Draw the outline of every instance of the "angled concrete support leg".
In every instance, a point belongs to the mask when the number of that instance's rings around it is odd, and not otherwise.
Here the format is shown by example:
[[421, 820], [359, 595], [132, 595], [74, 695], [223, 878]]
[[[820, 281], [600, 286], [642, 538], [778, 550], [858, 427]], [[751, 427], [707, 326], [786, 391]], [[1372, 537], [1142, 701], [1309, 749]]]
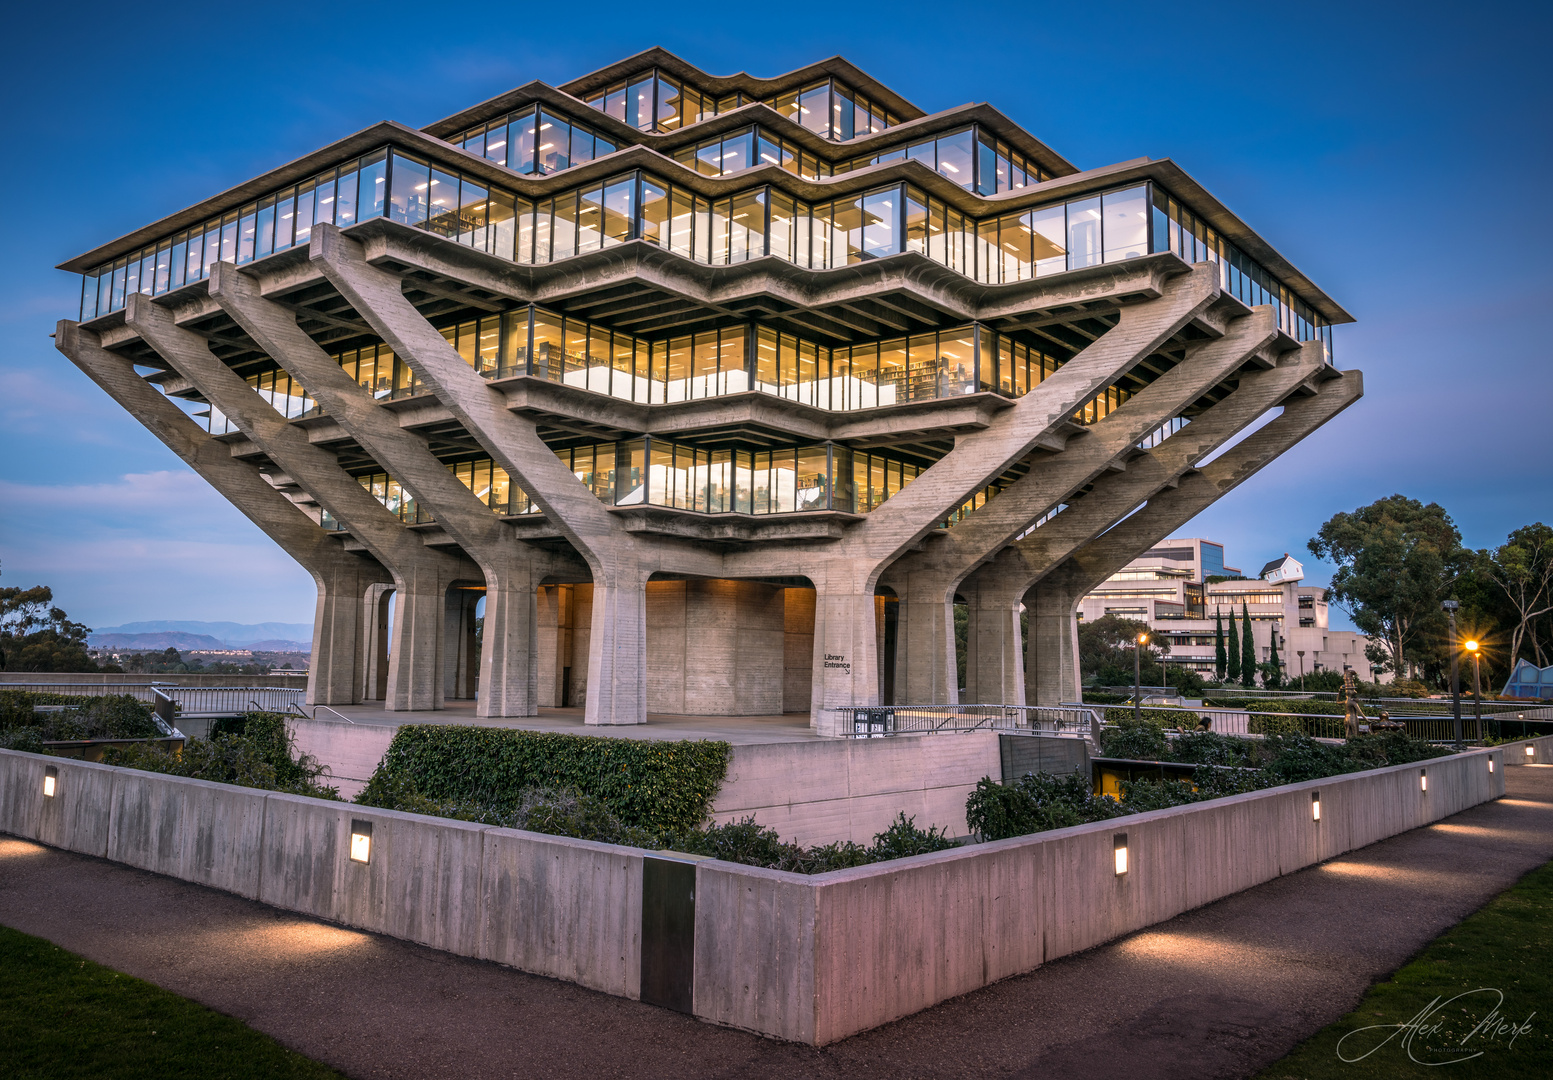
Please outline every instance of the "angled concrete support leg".
[[[488, 623], [501, 631], [485, 635], [480, 653], [464, 659], [468, 642], [449, 643], [445, 660], [463, 673], [445, 680], [458, 699], [475, 696], [475, 668], [479, 668], [478, 716], [529, 716], [537, 713], [537, 677], [533, 667], [535, 623], [525, 618], [534, 614], [535, 563], [548, 563], [548, 555], [516, 540], [497, 514], [487, 507], [433, 455], [422, 437], [401, 427], [396, 414], [382, 407], [300, 328], [292, 311], [262, 297], [257, 282], [228, 263], [216, 265], [210, 279], [210, 293], [244, 330], [311, 392], [314, 399], [423, 505], [481, 569], [487, 591]], [[460, 614], [458, 627], [473, 621]]]
[[396, 603], [386, 705], [391, 710], [439, 709], [442, 705], [442, 607], [446, 590], [453, 582], [478, 577], [478, 570], [466, 561], [430, 549], [354, 479], [340, 468], [333, 454], [311, 443], [304, 430], [293, 425], [209, 350], [203, 338], [176, 325], [170, 311], [137, 293], [125, 305], [126, 322], [175, 370], [186, 379], [275, 463], [344, 525], [394, 576]]
[[363, 599], [362, 614], [365, 637], [363, 652], [364, 664], [360, 694], [362, 700], [383, 701], [387, 695], [390, 648], [390, 611], [393, 600], [394, 586], [390, 584], [373, 584], [367, 591]]
[[387, 570], [373, 558], [344, 551], [339, 537], [329, 533], [264, 478], [255, 466], [232, 457], [228, 446], [212, 437], [171, 401], [136, 374], [130, 361], [102, 347], [96, 335], [67, 320], [56, 327], [56, 347], [167, 445], [174, 452], [310, 573], [318, 589], [307, 697], [311, 704], [348, 704], [360, 700], [362, 670], [366, 665], [366, 639], [361, 600], [368, 591], [390, 578]]
[[977, 703], [1016, 705], [1024, 705], [1023, 655], [1019, 600], [998, 582], [974, 573], [961, 585], [960, 592], [966, 599], [968, 607], [968, 645], [965, 701]]
[[897, 632], [904, 645], [905, 664], [897, 668], [896, 701], [905, 704], [950, 704], [958, 702], [958, 679], [955, 643], [952, 584], [941, 575], [930, 572], [902, 574], [892, 579], [900, 597], [901, 619]]
[[1079, 700], [1081, 681], [1079, 669], [1076, 612], [1083, 592], [1074, 593], [1071, 583], [1062, 580], [1059, 573], [1049, 577], [1027, 593], [1024, 600], [1029, 628], [1026, 657], [1026, 694], [1031, 704], [1042, 706], [1051, 706]]

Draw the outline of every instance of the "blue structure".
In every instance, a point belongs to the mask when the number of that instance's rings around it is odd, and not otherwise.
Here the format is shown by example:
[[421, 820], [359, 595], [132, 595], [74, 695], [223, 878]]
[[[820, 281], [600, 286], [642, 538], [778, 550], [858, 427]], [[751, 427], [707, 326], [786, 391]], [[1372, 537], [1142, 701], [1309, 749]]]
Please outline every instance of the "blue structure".
[[1541, 669], [1526, 660], [1520, 660], [1513, 670], [1500, 696], [1539, 699], [1553, 699], [1553, 665]]

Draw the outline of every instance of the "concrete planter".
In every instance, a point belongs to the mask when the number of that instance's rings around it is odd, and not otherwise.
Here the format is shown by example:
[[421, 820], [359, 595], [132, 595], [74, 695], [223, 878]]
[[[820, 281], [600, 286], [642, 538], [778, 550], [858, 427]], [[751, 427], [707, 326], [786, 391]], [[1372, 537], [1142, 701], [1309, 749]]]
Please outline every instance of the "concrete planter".
[[[673, 945], [692, 974], [688, 1009], [702, 1019], [814, 1045], [827, 1044], [1274, 878], [1501, 796], [1505, 762], [1546, 761], [1553, 750], [1550, 736], [1412, 765], [1396, 766], [811, 877], [699, 859], [683, 913], [694, 929]], [[226, 890], [316, 917], [518, 967], [628, 998], [642, 997], [642, 957], [662, 963], [665, 945], [643, 907], [644, 863], [663, 861], [644, 851], [10, 751], [0, 751], [0, 831]], [[367, 861], [351, 859], [353, 833], [371, 837]], [[1126, 836], [1127, 872], [1116, 873], [1117, 835]], [[47, 769], [54, 769], [54, 795], [43, 795]], [[1320, 794], [1320, 821], [1312, 813], [1312, 793]]]

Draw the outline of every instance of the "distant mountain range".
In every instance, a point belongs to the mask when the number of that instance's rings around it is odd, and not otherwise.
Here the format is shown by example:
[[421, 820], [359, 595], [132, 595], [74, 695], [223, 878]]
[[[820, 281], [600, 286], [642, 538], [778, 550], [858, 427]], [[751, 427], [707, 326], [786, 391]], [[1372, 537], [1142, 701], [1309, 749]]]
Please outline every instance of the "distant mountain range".
[[279, 623], [241, 624], [225, 622], [177, 621], [145, 621], [100, 628], [89, 636], [88, 644], [94, 647], [138, 650], [176, 648], [183, 651], [196, 650], [247, 649], [254, 651], [309, 652], [312, 625]]

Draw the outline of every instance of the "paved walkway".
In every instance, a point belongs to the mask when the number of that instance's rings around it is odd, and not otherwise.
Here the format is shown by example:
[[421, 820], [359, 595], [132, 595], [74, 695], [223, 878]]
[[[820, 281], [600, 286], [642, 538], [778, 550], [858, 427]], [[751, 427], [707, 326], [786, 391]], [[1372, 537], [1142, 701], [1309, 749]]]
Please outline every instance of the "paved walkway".
[[1373, 981], [1395, 970], [1427, 942], [1553, 855], [1553, 767], [1507, 767], [1507, 798], [1217, 902], [1157, 926], [822, 1050], [782, 1044], [562, 983], [306, 919], [204, 888], [17, 840], [0, 838], [0, 921], [229, 1013], [356, 1078], [826, 1077], [871, 1078], [974, 1076], [1209, 1080], [1247, 1076], [1350, 1009]]

